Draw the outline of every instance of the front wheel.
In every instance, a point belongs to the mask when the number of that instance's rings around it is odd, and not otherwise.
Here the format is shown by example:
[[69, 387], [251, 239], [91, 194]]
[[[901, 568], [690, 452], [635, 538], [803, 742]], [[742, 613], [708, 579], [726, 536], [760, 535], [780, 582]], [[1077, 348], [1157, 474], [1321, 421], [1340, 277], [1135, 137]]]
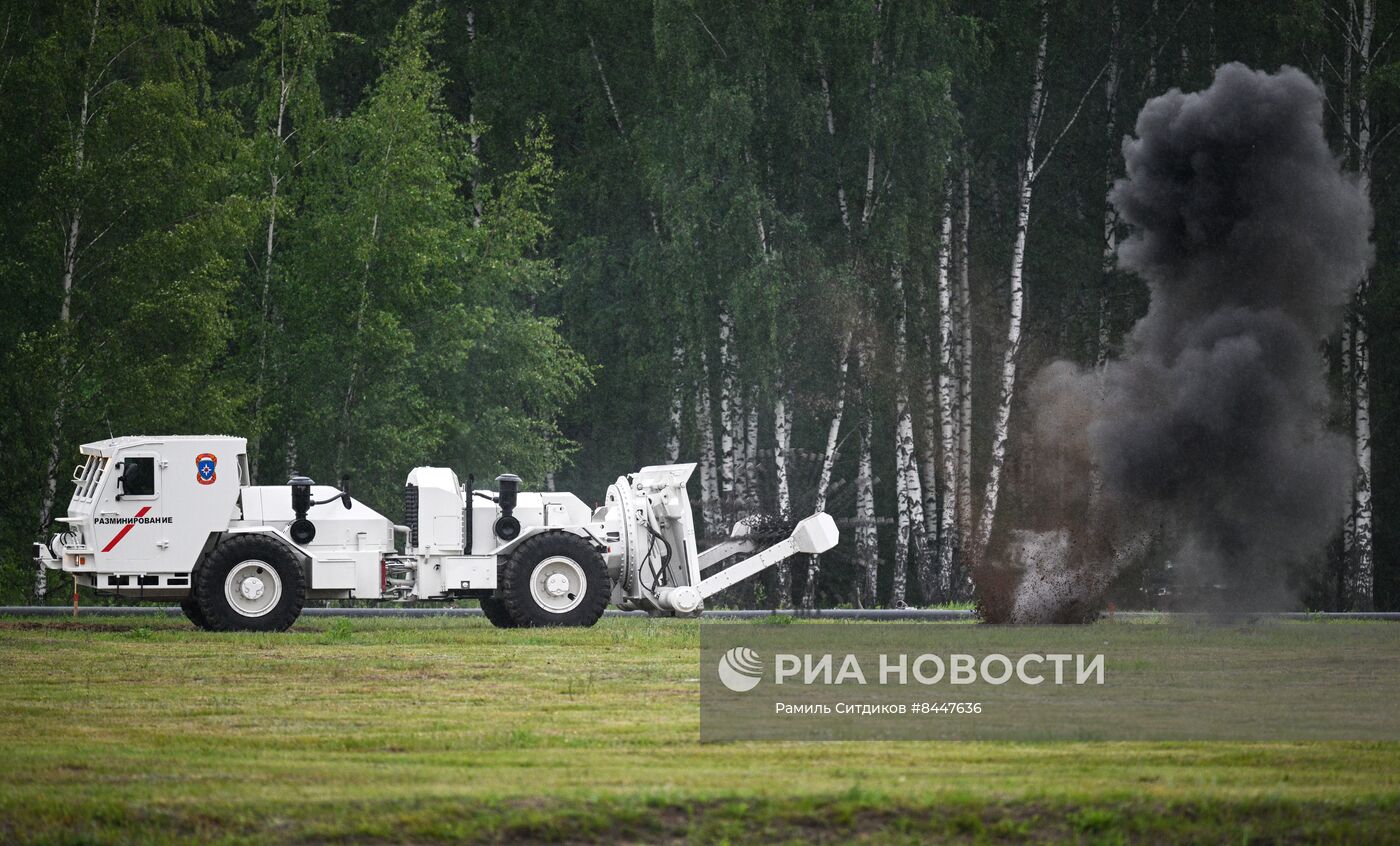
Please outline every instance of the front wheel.
[[275, 539], [254, 534], [241, 534], [227, 538], [218, 544], [197, 570], [194, 593], [197, 605], [207, 624], [205, 628], [216, 631], [284, 631], [296, 621], [305, 602], [305, 584], [299, 564], [289, 550]]
[[581, 537], [563, 532], [549, 532], [529, 538], [515, 549], [505, 565], [501, 585], [501, 598], [517, 625], [529, 627], [552, 626], [592, 626], [602, 615], [610, 598], [611, 586], [605, 563], [598, 551]]

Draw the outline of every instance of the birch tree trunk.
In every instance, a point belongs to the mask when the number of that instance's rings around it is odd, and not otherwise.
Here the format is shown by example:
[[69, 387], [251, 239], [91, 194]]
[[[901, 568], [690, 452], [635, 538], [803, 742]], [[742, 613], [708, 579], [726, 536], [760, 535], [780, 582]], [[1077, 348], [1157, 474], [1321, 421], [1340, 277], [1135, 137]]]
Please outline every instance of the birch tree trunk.
[[[931, 564], [923, 546], [925, 524], [923, 511], [921, 487], [915, 450], [914, 429], [906, 380], [907, 362], [907, 311], [901, 266], [896, 261], [891, 268], [891, 288], [896, 311], [896, 327], [894, 357], [894, 372], [896, 388], [895, 471], [896, 481], [896, 537], [894, 561], [894, 574], [901, 582], [908, 569], [911, 551], [914, 558], [921, 597], [926, 600], [931, 596], [934, 588]], [[868, 370], [862, 367], [862, 381], [869, 384]], [[906, 597], [901, 593], [892, 601], [902, 601]], [[862, 459], [868, 448], [862, 443]]]
[[[933, 363], [937, 358], [931, 343], [926, 347], [927, 361], [922, 374], [923, 407], [921, 480], [922, 512], [924, 524], [923, 557], [928, 560], [932, 555], [931, 550], [937, 549], [937, 560], [942, 560], [944, 547], [950, 543], [949, 533], [938, 531], [940, 516], [938, 495], [939, 481], [940, 441], [937, 434], [940, 430], [939, 392], [935, 387], [936, 376], [933, 371]], [[944, 232], [938, 251], [939, 273], [937, 283], [933, 288], [935, 297], [938, 289], [947, 285], [950, 242], [948, 234]], [[942, 312], [936, 318], [928, 303], [930, 297], [926, 295], [921, 300], [924, 304], [923, 322], [925, 326], [933, 325], [935, 319], [942, 319]], [[945, 498], [942, 505], [945, 510], [956, 508], [953, 498]], [[932, 587], [925, 585], [923, 597], [926, 603], [934, 594]], [[943, 214], [945, 223], [950, 221], [946, 196]], [[937, 575], [941, 587], [946, 578], [940, 571]], [[936, 595], [946, 598], [946, 590], [940, 589]]]
[[[621, 141], [635, 161], [636, 157], [632, 149], [631, 141], [627, 135], [619, 108], [598, 50], [596, 40], [591, 32], [587, 32], [590, 54], [596, 69], [607, 102], [612, 123]], [[653, 233], [660, 234], [659, 217], [656, 208], [651, 202], [646, 207]], [[475, 154], [478, 149], [477, 136], [473, 132], [472, 139], [472, 147]], [[478, 201], [477, 208], [477, 216], [478, 222], [480, 217], [480, 205]], [[468, 15], [469, 23], [473, 21], [470, 11]], [[474, 25], [471, 30], [474, 39]], [[642, 171], [639, 165], [638, 172]]]
[[734, 478], [730, 492], [728, 505], [731, 510], [728, 519], [735, 521], [747, 517], [748, 488], [747, 483], [747, 426], [748, 418], [746, 397], [743, 389], [738, 385], [736, 380], [735, 390], [733, 394], [734, 408]]
[[679, 461], [684, 407], [684, 394], [685, 380], [683, 376], [685, 354], [681, 338], [678, 332], [673, 344], [672, 363], [673, 383], [666, 454], [668, 463], [674, 464]]
[[938, 403], [940, 422], [940, 447], [943, 482], [942, 491], [943, 507], [939, 524], [938, 569], [938, 596], [945, 600], [951, 598], [953, 589], [953, 558], [955, 532], [957, 475], [954, 419], [957, 414], [955, 395], [956, 383], [950, 271], [953, 230], [951, 202], [952, 186], [950, 180], [943, 206], [941, 238], [938, 256], [938, 276], [937, 289], [939, 316]]
[[791, 518], [792, 512], [790, 482], [787, 464], [788, 454], [791, 448], [791, 438], [793, 422], [792, 413], [792, 404], [789, 396], [785, 390], [779, 389], [774, 408], [775, 445], [774, 460], [776, 497], [780, 518], [785, 519]]
[[381, 210], [386, 202], [389, 185], [389, 168], [393, 161], [394, 141], [392, 136], [386, 145], [380, 177], [379, 195], [369, 230], [353, 335], [350, 344], [351, 350], [349, 376], [343, 401], [340, 432], [335, 453], [335, 469], [338, 477], [346, 474], [345, 462], [348, 458], [352, 439], [351, 425], [361, 365], [361, 339], [371, 297], [371, 273], [380, 230]]
[[[1121, 140], [1117, 135], [1116, 117], [1120, 70], [1121, 18], [1118, 0], [1113, 1], [1110, 10], [1110, 26], [1111, 38], [1109, 59], [1105, 73], [1104, 88], [1106, 122], [1105, 197], [1111, 192], [1116, 176], [1115, 162], [1121, 157], [1120, 146]], [[1117, 215], [1112, 202], [1105, 202], [1103, 225], [1103, 248], [1097, 314], [1096, 364], [1101, 370], [1107, 361], [1111, 339], [1110, 290], [1116, 255]]]
[[373, 216], [364, 266], [351, 345], [350, 371], [342, 406], [339, 437], [336, 450], [335, 465], [337, 477], [344, 476], [347, 470], [345, 464], [351, 445], [351, 425], [361, 363], [360, 352], [360, 342], [370, 298], [370, 277], [374, 249], [379, 233], [379, 215], [377, 211]]
[[1043, 113], [1046, 56], [1048, 40], [1049, 18], [1048, 5], [1042, 1], [1039, 40], [1032, 78], [1032, 90], [1028, 109], [1025, 152], [1019, 176], [1015, 232], [1009, 280], [1009, 320], [1001, 369], [999, 393], [992, 435], [993, 440], [974, 555], [977, 561], [983, 560], [992, 535], [1000, 490], [1001, 474], [1005, 460], [1010, 416], [1013, 402], [1021, 337], [1024, 298], [1023, 271], [1033, 186], [1036, 175], [1036, 143]]
[[285, 453], [285, 471], [284, 475], [289, 478], [299, 474], [297, 473], [298, 453], [296, 438], [294, 433], [288, 432], [287, 443]]
[[732, 505], [734, 512], [730, 519], [740, 519], [747, 516], [748, 488], [747, 483], [747, 448], [748, 444], [747, 431], [748, 416], [747, 407], [747, 398], [743, 388], [736, 385], [735, 431], [734, 435], [735, 443], [735, 476]]
[[[845, 406], [846, 388], [853, 332], [850, 324], [844, 332], [835, 389], [836, 406], [828, 428], [827, 437], [814, 498], [814, 512], [825, 511], [831, 478], [839, 447], [839, 435]], [[820, 555], [810, 555], [808, 559], [808, 568], [803, 594], [803, 608], [814, 609], [820, 570]]]
[[719, 318], [720, 366], [721, 372], [720, 417], [720, 483], [721, 503], [727, 519], [731, 519], [736, 508], [736, 428], [738, 421], [734, 354], [732, 349], [734, 329], [733, 317], [726, 306], [722, 306]]
[[[839, 446], [839, 434], [844, 410], [846, 386], [854, 327], [858, 317], [848, 323], [842, 339], [837, 392], [837, 405], [830, 424], [816, 492], [814, 510], [825, 511], [832, 473]], [[875, 179], [876, 161], [873, 131], [867, 143], [866, 181], [861, 220], [862, 229], [867, 228], [875, 210]], [[836, 129], [826, 65], [819, 59], [818, 66], [827, 133], [835, 149]], [[880, 45], [879, 34], [882, 0], [877, 0], [874, 10], [876, 24], [871, 46], [871, 74], [867, 92], [867, 101], [873, 104], [876, 87], [876, 72], [880, 63]], [[835, 176], [839, 215], [850, 248], [854, 233], [848, 200], [838, 159]], [[820, 555], [808, 556], [808, 572], [803, 594], [803, 607], [810, 609], [815, 606], [820, 572]], [[857, 544], [859, 556], [861, 530], [857, 528]], [[873, 496], [870, 511], [873, 516]]]
[[[474, 112], [474, 93], [469, 102], [467, 120], [469, 135], [469, 147], [474, 161], [474, 165], [470, 181], [470, 188], [473, 213], [472, 224], [475, 229], [480, 227], [483, 215], [483, 207], [478, 176], [481, 168], [480, 149], [480, 138]], [[468, 57], [474, 51], [476, 34], [475, 11], [470, 7], [466, 12], [468, 48]]]
[[591, 57], [598, 72], [600, 82], [608, 104], [613, 124], [620, 137], [626, 140], [626, 133], [619, 109], [598, 51], [596, 41], [592, 33], [588, 32], [586, 36], [589, 43]]
[[[867, 226], [874, 212], [876, 159], [873, 129], [867, 144], [866, 179], [861, 221], [863, 228]], [[883, 0], [877, 0], [873, 11], [875, 19], [875, 34], [872, 39], [870, 57], [871, 73], [867, 88], [867, 102], [873, 106], [876, 90], [876, 72], [881, 62], [881, 50], [879, 37]], [[824, 62], [819, 58], [818, 69], [828, 137], [832, 140], [835, 148], [836, 129], [828, 76]], [[836, 170], [837, 198], [841, 222], [849, 240], [853, 233], [848, 201], [838, 160]]]
[[[879, 554], [873, 490], [872, 425], [873, 408], [869, 394], [871, 383], [869, 366], [872, 355], [865, 337], [857, 345], [858, 366], [861, 378], [859, 383], [861, 423], [857, 480], [856, 523], [856, 553], [858, 570], [863, 574], [865, 600], [871, 605], [876, 604]], [[879, 198], [876, 191], [877, 156], [876, 151], [876, 123], [872, 114], [867, 141], [867, 154], [863, 200], [860, 222], [862, 233], [869, 233]], [[874, 34], [870, 54], [870, 72], [866, 100], [873, 113], [876, 104], [877, 78], [882, 59], [881, 34], [883, 1], [876, 0], [874, 8]], [[906, 594], [908, 555], [898, 560], [893, 571], [895, 582], [893, 604], [902, 608]], [[905, 505], [903, 509], [908, 515], [909, 495], [907, 487], [909, 477], [901, 466], [896, 473], [897, 498]], [[902, 483], [906, 489], [903, 495], [898, 494]], [[913, 447], [911, 430], [909, 444], [910, 453]], [[890, 175], [886, 166], [886, 183]], [[912, 468], [912, 458], [906, 463]], [[907, 388], [904, 401], [907, 407]], [[904, 531], [900, 536], [909, 537]], [[917, 486], [917, 472], [914, 477]]]
[[1356, 466], [1351, 568], [1347, 581], [1348, 609], [1355, 611], [1373, 611], [1374, 571], [1371, 476], [1371, 433], [1369, 369], [1370, 356], [1366, 309], [1370, 276], [1368, 272], [1357, 293], [1352, 312], [1354, 432]]
[[[862, 207], [861, 222], [863, 230], [868, 228], [875, 210], [876, 196], [875, 190], [876, 168], [875, 132], [877, 127], [872, 119], [867, 144], [867, 154], [864, 197]], [[870, 75], [867, 91], [867, 103], [873, 111], [875, 106], [876, 84], [877, 72], [881, 63], [881, 49], [880, 34], [883, 0], [877, 0], [873, 11], [875, 20], [874, 27], [875, 35], [872, 40], [870, 64]]]
[[[1344, 33], [1343, 68], [1341, 75], [1344, 135], [1347, 139], [1350, 164], [1357, 167], [1355, 152], [1355, 99], [1353, 95], [1354, 73], [1354, 51], [1351, 44], [1351, 32], [1355, 25], [1354, 18], [1348, 18], [1348, 30]], [[1353, 569], [1356, 508], [1355, 487], [1353, 483], [1352, 496], [1343, 524], [1341, 561], [1337, 581], [1339, 608], [1344, 609], [1350, 606], [1350, 581]], [[1348, 424], [1355, 436], [1354, 378], [1352, 366], [1352, 318], [1349, 312], [1341, 328], [1340, 347], [1341, 382], [1348, 415]]]
[[707, 357], [703, 349], [700, 354], [701, 372], [696, 391], [697, 436], [700, 441], [700, 461], [703, 534], [711, 536], [728, 534], [722, 524], [717, 462], [710, 396], [710, 382]]
[[1148, 32], [1148, 67], [1146, 75], [1146, 92], [1149, 97], [1157, 95], [1158, 67], [1158, 47], [1157, 24], [1159, 16], [1159, 0], [1151, 0], [1149, 22], [1147, 26]]
[[973, 532], [972, 465], [973, 403], [973, 343], [970, 295], [970, 169], [965, 152], [961, 175], [961, 192], [960, 223], [957, 250], [958, 285], [957, 294], [957, 311], [960, 334], [958, 363], [961, 375], [959, 380], [958, 483], [956, 514], [958, 522], [958, 576], [951, 599], [960, 600], [971, 596], [970, 570], [962, 559]]
[[[58, 469], [61, 459], [65, 423], [71, 387], [69, 383], [69, 352], [73, 330], [72, 309], [73, 292], [78, 266], [83, 227], [83, 202], [79, 194], [68, 213], [60, 271], [61, 294], [58, 327], [57, 393], [50, 423], [50, 439], [38, 520], [40, 535], [47, 531], [51, 521], [57, 493]], [[85, 167], [86, 132], [91, 116], [92, 81], [85, 71], [83, 82], [77, 124], [74, 128], [74, 149], [73, 168], [75, 181], [80, 181]], [[43, 563], [36, 563], [33, 593], [35, 602], [42, 602], [47, 596], [47, 573]], [[90, 58], [94, 51], [101, 18], [101, 0], [94, 0], [87, 51]]]
[[[1354, 491], [1354, 508], [1353, 551], [1346, 583], [1349, 609], [1361, 611], [1373, 609], [1374, 573], [1371, 471], [1372, 470], [1369, 367], [1370, 359], [1367, 305], [1372, 276], [1367, 268], [1358, 287], [1351, 311], [1353, 421], [1357, 470]], [[1375, 25], [1375, 0], [1362, 0], [1359, 4], [1352, 4], [1355, 35], [1357, 82], [1354, 89], [1356, 130], [1355, 138], [1357, 165], [1363, 188], [1369, 197], [1373, 156], [1371, 116], [1369, 105], [1369, 84], [1374, 57], [1372, 49]]]
[[[1338, 591], [1337, 600], [1340, 611], [1350, 606], [1350, 590], [1349, 581], [1351, 577], [1355, 552], [1356, 505], [1355, 488], [1353, 484], [1349, 506], [1344, 520], [1341, 541], [1342, 546], [1340, 566], [1337, 582]], [[1340, 338], [1342, 383], [1348, 416], [1347, 422], [1355, 437], [1355, 411], [1352, 336], [1353, 319], [1349, 313], [1343, 325]]]
[[[875, 513], [873, 489], [872, 430], [871, 410], [868, 402], [861, 402], [859, 452], [856, 486], [855, 530], [857, 570], [862, 579], [860, 592], [863, 605], [877, 605], [876, 590], [878, 575], [878, 537], [874, 523]], [[907, 562], [903, 562], [904, 566], [896, 566], [892, 571], [891, 606], [904, 607], [907, 588]], [[858, 345], [857, 359], [862, 381], [868, 381], [869, 351], [863, 342]]]
[[[81, 230], [81, 204], [75, 206], [70, 218], [65, 244], [60, 282], [62, 293], [59, 316], [58, 391], [50, 423], [51, 434], [39, 515], [39, 533], [46, 532], [50, 524], [55, 503], [59, 463], [61, 459], [63, 429], [66, 416], [69, 390], [68, 379], [70, 336], [72, 329], [71, 311], [73, 284], [77, 266], [78, 243]], [[36, 566], [33, 594], [36, 603], [43, 602], [47, 594], [47, 575], [45, 565], [40, 561]]]
[[[920, 429], [920, 444], [922, 455], [919, 462], [923, 520], [925, 527], [926, 550], [940, 548], [945, 541], [943, 536], [937, 533], [935, 527], [939, 526], [939, 443], [938, 392], [932, 366], [937, 357], [930, 342], [926, 351], [929, 365], [923, 369], [921, 381], [923, 411]], [[925, 314], [924, 324], [931, 325], [935, 318], [930, 314]]]
[[[791, 519], [792, 509], [787, 460], [790, 447], [792, 426], [791, 404], [784, 388], [780, 387], [775, 400], [774, 411], [774, 464], [777, 502], [779, 520]], [[789, 606], [791, 602], [791, 571], [789, 562], [785, 560], [777, 564], [777, 607], [781, 609]]]
[[[744, 471], [747, 500], [745, 504], [748, 514], [757, 514], [761, 508], [759, 481], [760, 396], [756, 386], [751, 386], [747, 396], [748, 414], [746, 425], [746, 457]], [[761, 262], [765, 267], [770, 265], [772, 259], [762, 202], [754, 214], [755, 232]], [[779, 566], [780, 596], [777, 606], [781, 607], [786, 601], [781, 584], [787, 577], [787, 567], [785, 562]], [[783, 406], [780, 387], [777, 408], [780, 414]], [[753, 163], [746, 148], [744, 152], [745, 162]], [[777, 381], [781, 384], [782, 380], [780, 375]], [[781, 436], [775, 432], [775, 438]]]
[[[1095, 360], [1101, 398], [1106, 389], [1104, 378], [1111, 345], [1111, 290], [1116, 260], [1117, 214], [1113, 203], [1105, 201], [1102, 228], [1102, 249], [1098, 295]], [[1115, 0], [1110, 7], [1110, 52], [1104, 75], [1105, 130], [1106, 152], [1104, 164], [1105, 198], [1111, 193], [1115, 180], [1116, 170], [1115, 163], [1121, 158], [1120, 145], [1116, 125], [1117, 96], [1120, 70], [1119, 65], [1121, 19], [1119, 3]], [[1090, 469], [1090, 488], [1088, 512], [1090, 522], [1095, 524], [1099, 521], [1103, 482], [1102, 473], [1095, 467]]]
[[[829, 138], [835, 143], [836, 130], [828, 80], [824, 64], [820, 68], [820, 83], [825, 113], [825, 124]], [[851, 226], [847, 197], [839, 166], [836, 173], [837, 198], [841, 220], [844, 228], [849, 237]]]
[[760, 425], [758, 391], [751, 387], [746, 395], [747, 415], [745, 426], [744, 475], [745, 494], [744, 507], [746, 516], [757, 513], [760, 507], [760, 493], [758, 487], [758, 458]]
[[268, 184], [269, 211], [264, 241], [260, 304], [261, 318], [258, 346], [258, 360], [252, 413], [253, 421], [250, 443], [248, 449], [249, 472], [254, 484], [259, 479], [258, 468], [261, 446], [261, 435], [264, 427], [263, 404], [265, 395], [271, 318], [271, 300], [274, 258], [276, 244], [282, 155], [288, 142], [285, 130], [286, 117], [293, 80], [287, 65], [286, 42], [285, 37], [278, 42], [282, 45], [279, 57], [278, 100], [273, 130], [273, 158], [269, 167]]

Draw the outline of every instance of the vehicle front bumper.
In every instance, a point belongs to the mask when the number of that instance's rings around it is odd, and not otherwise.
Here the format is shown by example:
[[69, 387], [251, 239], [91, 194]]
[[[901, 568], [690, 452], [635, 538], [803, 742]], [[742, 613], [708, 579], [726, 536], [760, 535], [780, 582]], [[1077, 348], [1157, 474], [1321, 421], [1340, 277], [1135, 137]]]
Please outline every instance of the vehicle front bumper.
[[91, 570], [95, 560], [94, 550], [84, 547], [65, 547], [61, 535], [54, 535], [49, 543], [34, 542], [34, 556], [35, 562], [51, 570], [74, 571]]

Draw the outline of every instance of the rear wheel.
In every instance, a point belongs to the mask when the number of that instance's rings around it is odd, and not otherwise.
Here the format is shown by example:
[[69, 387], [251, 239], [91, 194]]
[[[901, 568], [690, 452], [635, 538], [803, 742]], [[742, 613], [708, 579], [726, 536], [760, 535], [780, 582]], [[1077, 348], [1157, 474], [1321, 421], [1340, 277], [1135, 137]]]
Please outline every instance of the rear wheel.
[[253, 534], [244, 534], [227, 538], [214, 549], [198, 569], [194, 593], [198, 608], [206, 622], [205, 628], [217, 631], [284, 631], [296, 621], [305, 602], [305, 585], [300, 566], [289, 550], [275, 539]]
[[495, 596], [490, 596], [479, 599], [480, 606], [487, 619], [495, 626], [499, 628], [515, 628], [519, 626], [503, 600]]
[[611, 586], [604, 559], [594, 547], [578, 536], [561, 532], [549, 532], [529, 538], [515, 549], [504, 567], [501, 588], [502, 599], [516, 624], [522, 626], [592, 626], [602, 615], [610, 598]]

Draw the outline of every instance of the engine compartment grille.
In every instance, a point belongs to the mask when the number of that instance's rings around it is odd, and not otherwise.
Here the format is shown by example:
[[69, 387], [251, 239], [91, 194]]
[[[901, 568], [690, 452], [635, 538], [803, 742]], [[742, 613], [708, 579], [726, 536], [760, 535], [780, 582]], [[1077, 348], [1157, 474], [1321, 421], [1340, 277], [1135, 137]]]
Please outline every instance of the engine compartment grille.
[[407, 484], [404, 490], [404, 523], [409, 529], [409, 543], [411, 547], [417, 547], [419, 535], [419, 490], [417, 485]]

